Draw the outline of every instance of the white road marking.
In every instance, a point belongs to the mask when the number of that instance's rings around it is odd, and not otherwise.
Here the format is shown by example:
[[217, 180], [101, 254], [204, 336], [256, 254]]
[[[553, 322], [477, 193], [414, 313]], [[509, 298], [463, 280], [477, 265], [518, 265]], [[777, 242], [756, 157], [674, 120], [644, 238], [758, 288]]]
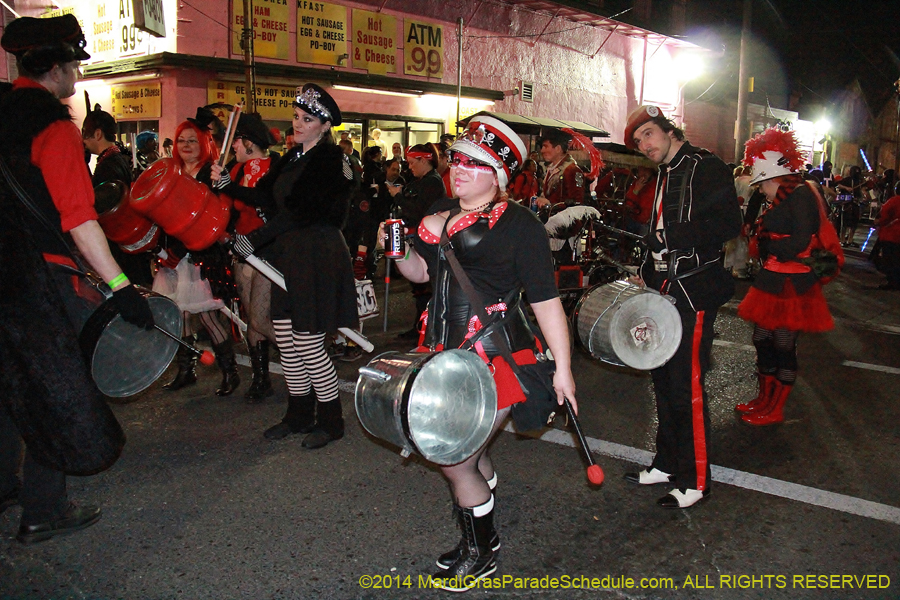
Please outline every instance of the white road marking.
[[[711, 469], [713, 481], [792, 500], [860, 516], [900, 525], [900, 508], [776, 479], [719, 466], [712, 464]], [[592, 453], [641, 465], [650, 465], [654, 455], [648, 451], [590, 437], [585, 437], [587, 444]], [[538, 435], [529, 435], [540, 440], [568, 447], [576, 447], [577, 442], [573, 433], [556, 429], [548, 429]], [[900, 369], [844, 360], [844, 365], [896, 374], [900, 374]], [[356, 382], [339, 379], [340, 391], [351, 393], [355, 391]], [[714, 344], [750, 349], [754, 347], [715, 339]], [[270, 363], [270, 372], [284, 375], [281, 366], [276, 363]], [[249, 367], [249, 358], [243, 355], [237, 355], [237, 363]], [[503, 429], [508, 432], [517, 433], [510, 421]]]
[[900, 375], [900, 368], [891, 367], [853, 361], [845, 361], [841, 362], [843, 366], [851, 367]]
[[[715, 465], [711, 465], [711, 469], [713, 481], [792, 500], [860, 516], [900, 525], [900, 508], [806, 486]], [[642, 465], [649, 465], [653, 458], [653, 453], [643, 450], [594, 438], [586, 437], [586, 441], [591, 452]], [[567, 447], [576, 447], [577, 443], [574, 433], [555, 429], [549, 429], [538, 435], [528, 436]], [[511, 422], [505, 426], [504, 431], [516, 432]]]

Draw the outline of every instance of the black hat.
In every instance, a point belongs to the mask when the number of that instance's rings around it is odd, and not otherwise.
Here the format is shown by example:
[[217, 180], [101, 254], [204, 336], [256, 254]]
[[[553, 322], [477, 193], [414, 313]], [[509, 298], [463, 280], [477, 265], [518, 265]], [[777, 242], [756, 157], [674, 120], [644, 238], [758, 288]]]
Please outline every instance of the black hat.
[[187, 120], [196, 126], [202, 131], [206, 131], [210, 129], [210, 125], [216, 123], [218, 120], [219, 126], [217, 129], [221, 127], [221, 121], [219, 121], [217, 116], [208, 107], [198, 107], [194, 118], [187, 118]]
[[330, 121], [334, 127], [342, 124], [342, 118], [340, 110], [333, 98], [321, 87], [312, 83], [308, 83], [301, 88], [298, 88], [297, 95], [293, 105], [300, 108], [306, 112], [320, 118], [323, 122]]
[[31, 65], [23, 65], [30, 71], [40, 74], [50, 70], [55, 63], [89, 59], [90, 55], [85, 51], [86, 40], [76, 17], [72, 14], [66, 14], [58, 17], [46, 18], [20, 17], [7, 24], [0, 43], [3, 49], [23, 60], [30, 59]]
[[266, 149], [275, 143], [271, 133], [262, 120], [261, 116], [257, 113], [241, 113], [236, 130], [236, 135], [245, 138], [263, 149]]

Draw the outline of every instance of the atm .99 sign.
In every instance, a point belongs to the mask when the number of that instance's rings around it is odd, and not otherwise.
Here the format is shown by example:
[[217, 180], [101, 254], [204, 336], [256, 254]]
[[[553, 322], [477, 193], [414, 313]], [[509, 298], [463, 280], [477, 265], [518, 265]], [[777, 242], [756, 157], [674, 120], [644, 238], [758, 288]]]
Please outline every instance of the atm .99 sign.
[[408, 75], [442, 78], [443, 74], [442, 26], [438, 24], [406, 20], [405, 30], [404, 57], [404, 73]]

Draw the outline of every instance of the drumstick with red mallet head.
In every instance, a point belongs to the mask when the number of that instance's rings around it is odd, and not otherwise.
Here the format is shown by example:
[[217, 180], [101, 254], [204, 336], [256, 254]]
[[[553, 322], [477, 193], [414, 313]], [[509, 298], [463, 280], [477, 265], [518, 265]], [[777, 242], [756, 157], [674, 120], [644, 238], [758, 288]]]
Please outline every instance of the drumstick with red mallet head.
[[209, 351], [202, 351], [189, 344], [161, 327], [157, 324], [154, 324], [154, 328], [167, 336], [195, 355], [199, 357], [199, 361], [204, 365], [211, 365], [215, 363], [215, 357], [213, 353]]
[[604, 480], [604, 474], [600, 466], [594, 463], [593, 459], [584, 437], [577, 417], [568, 399], [565, 397], [564, 402], [568, 414], [574, 426], [581, 447], [589, 465], [587, 469], [587, 475], [588, 479], [591, 483], [600, 486]]

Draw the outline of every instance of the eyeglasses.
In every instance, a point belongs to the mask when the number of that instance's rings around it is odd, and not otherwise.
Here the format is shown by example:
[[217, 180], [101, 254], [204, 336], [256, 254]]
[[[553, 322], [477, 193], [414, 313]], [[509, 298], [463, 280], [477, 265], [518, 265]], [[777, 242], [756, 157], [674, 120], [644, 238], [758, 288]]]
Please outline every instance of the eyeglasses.
[[176, 140], [177, 145], [178, 144], [200, 144], [199, 140], [195, 139], [184, 139], [180, 138]]
[[494, 167], [481, 161], [473, 159], [463, 154], [453, 152], [449, 161], [449, 165], [452, 167], [462, 168], [476, 170], [493, 170]]

